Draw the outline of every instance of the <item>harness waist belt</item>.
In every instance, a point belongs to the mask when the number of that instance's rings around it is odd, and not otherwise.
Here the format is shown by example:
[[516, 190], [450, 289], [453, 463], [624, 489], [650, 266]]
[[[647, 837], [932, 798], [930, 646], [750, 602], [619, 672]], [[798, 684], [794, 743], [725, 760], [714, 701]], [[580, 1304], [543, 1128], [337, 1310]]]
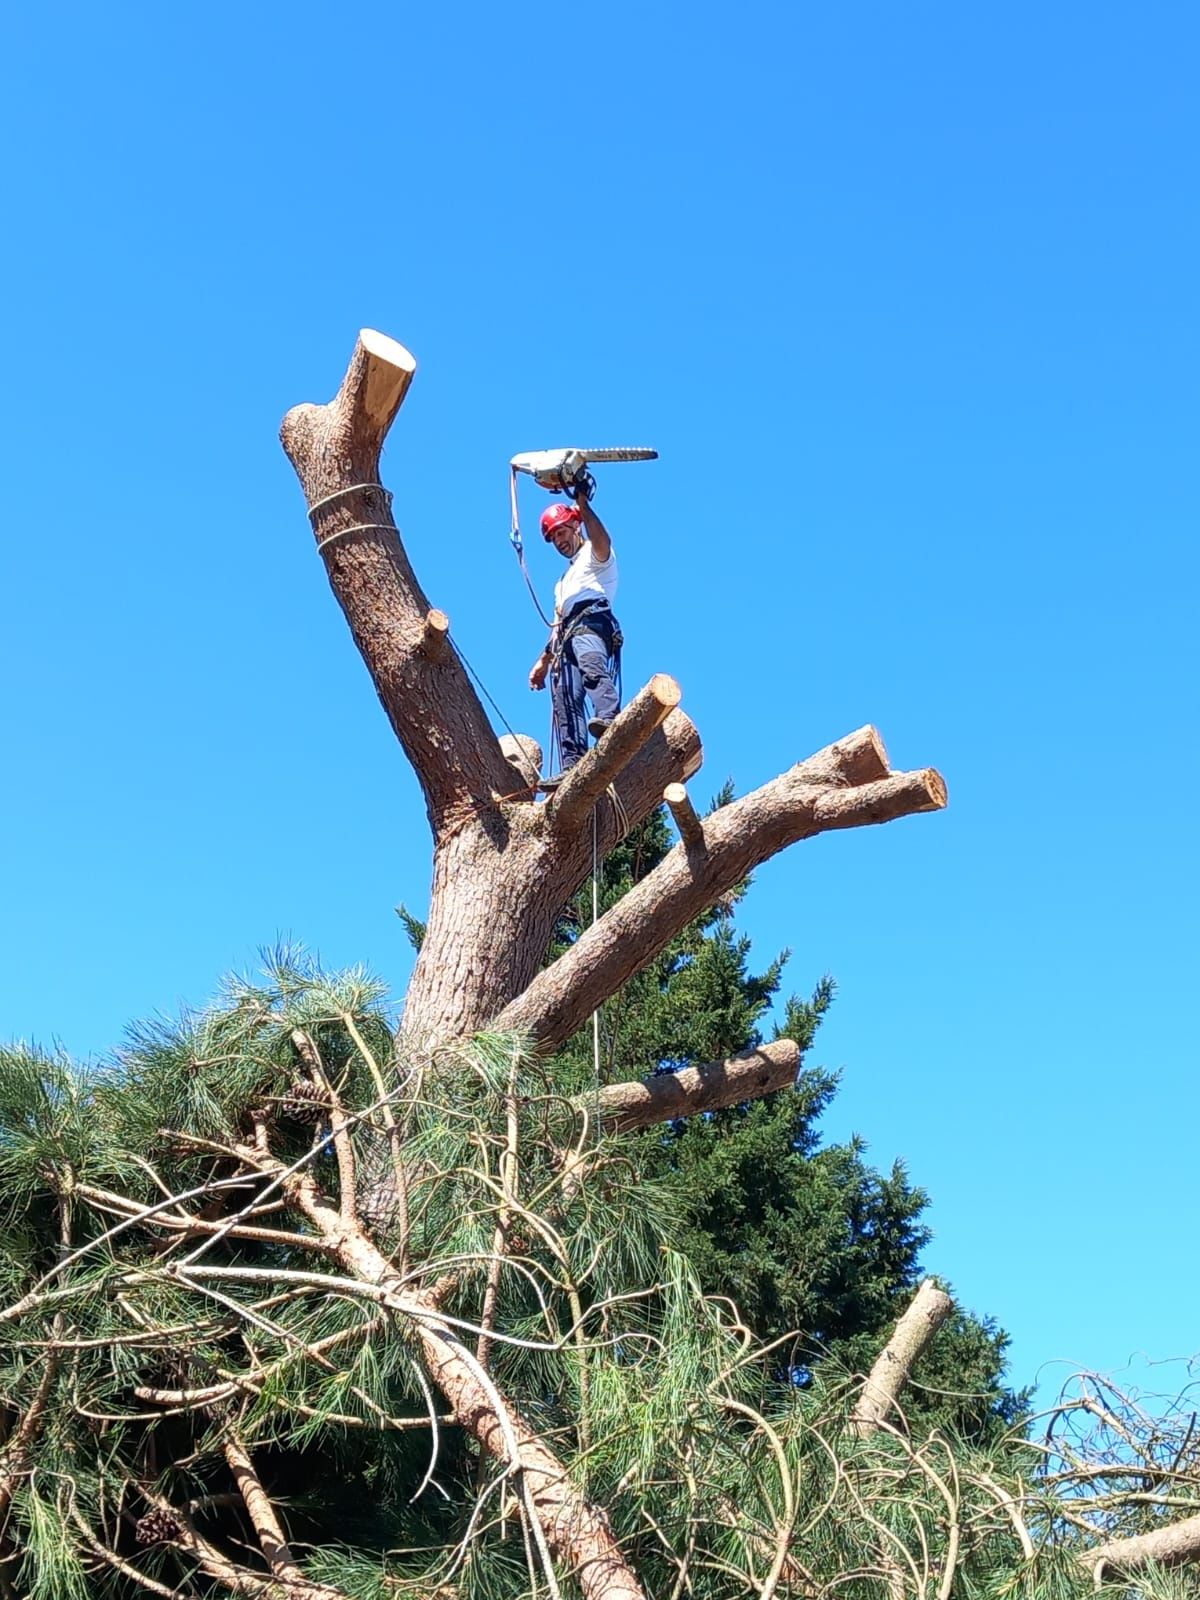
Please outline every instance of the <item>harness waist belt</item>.
[[589, 596], [574, 603], [562, 618], [564, 624], [577, 620], [582, 616], [600, 610], [611, 612], [611, 608], [607, 599], [602, 596]]

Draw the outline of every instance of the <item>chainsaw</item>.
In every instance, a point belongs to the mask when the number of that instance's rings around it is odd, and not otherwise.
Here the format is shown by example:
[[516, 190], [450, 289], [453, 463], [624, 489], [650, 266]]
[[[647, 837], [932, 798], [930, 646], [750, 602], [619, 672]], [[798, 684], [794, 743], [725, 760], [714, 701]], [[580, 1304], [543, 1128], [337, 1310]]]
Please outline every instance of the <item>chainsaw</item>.
[[528, 473], [543, 488], [552, 493], [562, 493], [573, 499], [590, 499], [595, 491], [595, 480], [590, 470], [590, 463], [657, 459], [657, 450], [640, 447], [618, 447], [607, 449], [581, 449], [575, 448], [528, 452], [514, 456], [511, 461], [514, 501], [517, 471]]

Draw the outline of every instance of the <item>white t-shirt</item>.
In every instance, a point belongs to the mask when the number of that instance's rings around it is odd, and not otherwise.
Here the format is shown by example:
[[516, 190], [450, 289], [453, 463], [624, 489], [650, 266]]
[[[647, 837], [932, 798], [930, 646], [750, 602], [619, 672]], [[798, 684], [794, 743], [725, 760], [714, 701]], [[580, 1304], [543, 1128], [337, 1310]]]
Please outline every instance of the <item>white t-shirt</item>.
[[590, 540], [586, 539], [555, 588], [555, 615], [560, 619], [576, 604], [585, 599], [606, 599], [611, 607], [614, 603], [618, 582], [618, 569], [614, 549], [606, 562], [596, 561]]

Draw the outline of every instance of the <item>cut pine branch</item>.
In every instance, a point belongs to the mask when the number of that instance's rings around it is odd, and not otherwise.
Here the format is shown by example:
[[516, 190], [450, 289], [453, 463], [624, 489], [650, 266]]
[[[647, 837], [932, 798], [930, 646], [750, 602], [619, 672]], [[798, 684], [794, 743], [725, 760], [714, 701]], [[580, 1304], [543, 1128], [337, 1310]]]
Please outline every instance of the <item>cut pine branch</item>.
[[614, 719], [597, 744], [568, 772], [547, 806], [548, 818], [558, 830], [578, 828], [600, 798], [681, 700], [681, 690], [673, 678], [661, 673], [656, 675]]
[[259, 1539], [263, 1555], [274, 1576], [282, 1582], [291, 1584], [304, 1581], [290, 1549], [273, 1503], [261, 1481], [249, 1453], [240, 1439], [230, 1432], [224, 1440], [224, 1455]]
[[440, 661], [445, 653], [450, 625], [449, 619], [446, 613], [436, 608], [431, 608], [425, 619], [421, 649], [427, 660], [434, 662]]
[[801, 1057], [800, 1047], [791, 1039], [783, 1039], [744, 1051], [732, 1057], [676, 1072], [659, 1073], [637, 1082], [610, 1085], [580, 1099], [579, 1110], [596, 1113], [605, 1130], [616, 1133], [629, 1132], [671, 1120], [728, 1107], [789, 1087], [795, 1080]]
[[1083, 1554], [1080, 1559], [1099, 1584], [1109, 1569], [1128, 1575], [1152, 1565], [1173, 1566], [1200, 1561], [1200, 1515], [1194, 1515], [1145, 1534], [1108, 1542]]
[[913, 1299], [898, 1321], [892, 1334], [864, 1383], [851, 1417], [853, 1430], [864, 1437], [884, 1424], [893, 1424], [897, 1419], [897, 1402], [901, 1391], [911, 1376], [913, 1367], [953, 1308], [952, 1299], [929, 1278], [920, 1285]]
[[[703, 753], [699, 733], [685, 712], [674, 708], [625, 767], [610, 787], [617, 803], [609, 804], [609, 791], [602, 796], [597, 809], [597, 837], [600, 854], [606, 854], [660, 805], [665, 787], [692, 777], [702, 765]], [[559, 863], [578, 862], [578, 878], [573, 881], [572, 894], [591, 867], [591, 829], [587, 826], [558, 836]]]
[[903, 816], [942, 808], [946, 802], [945, 783], [933, 769], [902, 773], [844, 788], [836, 786], [836, 774], [853, 770], [873, 742], [845, 740], [705, 819], [703, 857], [690, 856], [682, 843], [548, 967], [494, 1021], [497, 1028], [522, 1034], [544, 1052], [559, 1048], [608, 997], [657, 956], [686, 925], [765, 860], [796, 841], [823, 832], [887, 822]]
[[663, 798], [670, 809], [677, 829], [685, 847], [689, 852], [703, 849], [703, 829], [702, 824], [689, 798], [686, 787], [683, 783], [673, 783], [666, 786]]

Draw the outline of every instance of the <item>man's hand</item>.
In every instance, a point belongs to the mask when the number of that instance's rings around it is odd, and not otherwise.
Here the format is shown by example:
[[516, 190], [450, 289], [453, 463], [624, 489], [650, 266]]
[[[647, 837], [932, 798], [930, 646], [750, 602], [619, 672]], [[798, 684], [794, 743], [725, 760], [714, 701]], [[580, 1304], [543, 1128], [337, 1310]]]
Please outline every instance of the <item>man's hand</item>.
[[550, 657], [544, 652], [534, 664], [529, 675], [529, 685], [532, 690], [541, 690], [545, 687], [546, 679], [550, 664]]
[[585, 469], [574, 477], [568, 491], [572, 499], [578, 504], [589, 503], [596, 487], [594, 476]]

